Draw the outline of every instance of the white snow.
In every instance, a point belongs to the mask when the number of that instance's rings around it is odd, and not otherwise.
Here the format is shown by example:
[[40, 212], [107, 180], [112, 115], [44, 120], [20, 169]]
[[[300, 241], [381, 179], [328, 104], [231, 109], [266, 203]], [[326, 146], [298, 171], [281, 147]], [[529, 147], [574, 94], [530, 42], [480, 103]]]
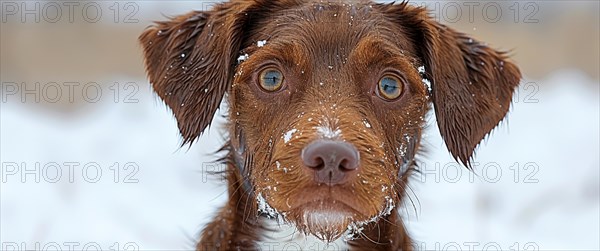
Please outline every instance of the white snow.
[[[225, 166], [215, 162], [215, 152], [223, 142], [221, 131], [224, 111], [219, 111], [212, 126], [191, 148], [178, 148], [180, 141], [174, 118], [161, 102], [150, 94], [150, 88], [140, 87], [137, 96], [139, 103], [130, 104], [107, 102], [89, 104], [82, 110], [66, 114], [17, 103], [3, 103], [0, 107], [0, 150], [2, 162], [0, 197], [0, 238], [4, 246], [24, 243], [27, 249], [34, 249], [36, 244], [58, 243], [65, 250], [64, 242], [89, 243], [96, 243], [106, 251], [118, 241], [121, 251], [126, 243], [132, 243], [141, 250], [191, 250], [199, 232], [226, 200], [226, 188], [220, 177], [208, 175], [208, 171], [222, 170]], [[416, 215], [410, 200], [400, 204], [406, 226], [421, 249], [442, 249], [457, 245], [463, 250], [497, 246], [505, 250], [524, 250], [528, 247], [536, 247], [540, 250], [599, 250], [600, 223], [599, 160], [599, 107], [598, 82], [578, 72], [564, 71], [542, 80], [523, 80], [539, 85], [539, 92], [530, 96], [532, 89], [520, 89], [508, 117], [477, 150], [475, 176], [455, 164], [442, 142], [432, 115], [423, 145], [429, 152], [419, 160], [424, 175], [412, 179], [410, 195], [416, 208]], [[102, 173], [97, 183], [87, 182], [82, 174], [84, 164], [101, 167]], [[46, 180], [55, 177], [52, 163], [57, 163], [62, 173], [60, 180], [54, 184]], [[69, 180], [67, 162], [81, 163]], [[14, 163], [33, 171], [13, 173]], [[86, 178], [94, 178], [94, 168], [89, 168]], [[322, 132], [336, 132], [323, 127]], [[120, 175], [115, 176], [115, 162]]]
[[431, 83], [428, 79], [424, 78], [422, 79], [422, 83], [426, 86], [428, 91], [431, 92], [432, 90]]
[[363, 120], [363, 122], [366, 128], [371, 128], [371, 125], [367, 120]]
[[341, 131], [339, 128], [334, 130], [332, 129], [328, 126], [319, 126], [317, 127], [316, 128], [317, 132], [321, 137], [329, 139], [334, 139], [340, 137], [342, 132]]
[[288, 131], [283, 135], [284, 143], [288, 143], [292, 138], [293, 134], [298, 131], [298, 130], [294, 128], [295, 129], [292, 129]]
[[[431, 92], [432, 90], [431, 83], [428, 79], [423, 77], [422, 79], [422, 83], [426, 86], [428, 91]], [[418, 69], [417, 69], [420, 74], [424, 74], [426, 72], [425, 70], [425, 66], [419, 66]]]
[[256, 198], [257, 199], [258, 207], [259, 212], [265, 213], [267, 216], [268, 217], [274, 219], [279, 218], [280, 213], [279, 215], [278, 211], [271, 207], [262, 195], [262, 194], [259, 193]]
[[240, 63], [248, 59], [249, 55], [247, 54], [242, 54], [244, 55], [240, 55], [237, 59], [238, 63]]

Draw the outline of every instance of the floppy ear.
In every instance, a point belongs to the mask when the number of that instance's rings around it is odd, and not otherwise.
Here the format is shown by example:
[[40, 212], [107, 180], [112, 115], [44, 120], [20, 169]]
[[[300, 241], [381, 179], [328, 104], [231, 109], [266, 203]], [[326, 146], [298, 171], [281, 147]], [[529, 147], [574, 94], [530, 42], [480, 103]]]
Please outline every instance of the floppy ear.
[[432, 87], [431, 95], [440, 132], [448, 149], [453, 157], [469, 167], [471, 158], [476, 147], [479, 143], [505, 116], [509, 108], [514, 90], [518, 86], [521, 76], [519, 69], [512, 63], [507, 61], [507, 57], [504, 52], [497, 51], [459, 32], [440, 24], [428, 16], [426, 9], [402, 3], [398, 5], [385, 5], [387, 13], [394, 13], [395, 19], [413, 40], [424, 64], [427, 78], [431, 81]]
[[177, 120], [184, 144], [193, 142], [211, 122], [214, 114], [218, 108], [224, 95], [229, 88], [235, 68], [236, 58], [244, 38], [244, 33], [250, 17], [262, 13], [258, 1], [236, 1], [218, 5], [210, 11], [196, 11], [176, 17], [168, 21], [158, 22], [144, 31], [139, 40], [143, 47], [147, 74], [155, 92], [160, 96], [173, 112]]

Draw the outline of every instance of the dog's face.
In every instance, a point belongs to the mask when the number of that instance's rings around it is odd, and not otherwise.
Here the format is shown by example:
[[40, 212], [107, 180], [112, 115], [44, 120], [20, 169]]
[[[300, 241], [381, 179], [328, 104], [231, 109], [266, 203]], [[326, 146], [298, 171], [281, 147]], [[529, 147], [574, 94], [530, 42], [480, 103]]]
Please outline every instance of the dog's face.
[[252, 159], [248, 172], [256, 194], [263, 197], [267, 204], [301, 229], [327, 240], [335, 239], [353, 223], [366, 222], [390, 211], [398, 200], [398, 193], [403, 186], [398, 184], [406, 169], [400, 170], [401, 164], [413, 158], [406, 153], [409, 147], [413, 150], [418, 142], [423, 119], [428, 106], [426, 88], [418, 71], [420, 64], [413, 45], [403, 38], [403, 31], [366, 6], [340, 5], [307, 5], [286, 11], [284, 15], [278, 15], [260, 27], [244, 46], [243, 54], [249, 56], [237, 66], [229, 98], [233, 139], [244, 145], [246, 157]]
[[224, 94], [229, 92], [231, 148], [239, 169], [250, 185], [249, 192], [258, 197], [261, 209], [278, 214], [305, 232], [326, 240], [336, 239], [348, 229], [359, 228], [364, 224], [390, 213], [404, 193], [406, 178], [418, 147], [424, 118], [429, 106], [433, 102], [441, 134], [454, 157], [467, 165], [477, 144], [506, 114], [513, 91], [520, 78], [519, 70], [500, 53], [429, 19], [424, 10], [406, 4], [386, 5], [367, 3], [308, 3], [293, 1], [235, 1], [218, 6], [214, 11], [190, 13], [149, 29], [140, 37], [145, 49], [147, 69], [155, 90], [174, 111], [186, 143], [193, 141], [208, 125]]

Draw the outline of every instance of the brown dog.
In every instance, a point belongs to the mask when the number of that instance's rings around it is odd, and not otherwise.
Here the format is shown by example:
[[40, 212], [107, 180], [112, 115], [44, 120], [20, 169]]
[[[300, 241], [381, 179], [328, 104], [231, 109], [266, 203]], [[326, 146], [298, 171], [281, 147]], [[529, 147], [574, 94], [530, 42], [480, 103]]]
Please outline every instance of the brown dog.
[[425, 116], [432, 103], [440, 131], [450, 153], [467, 167], [476, 146], [504, 117], [509, 108], [513, 92], [521, 77], [518, 68], [507, 60], [504, 54], [432, 20], [425, 9], [406, 4], [379, 4], [363, 1], [334, 2], [287, 0], [234, 0], [215, 6], [211, 11], [197, 11], [151, 26], [141, 36], [149, 78], [155, 91], [173, 111], [185, 143], [192, 143], [210, 123], [225, 94], [229, 109], [227, 171], [229, 201], [202, 233], [197, 250], [257, 249], [264, 230], [258, 216], [274, 217], [294, 226], [303, 233], [328, 241], [333, 241], [344, 235], [350, 246], [357, 249], [412, 250], [411, 242], [397, 212], [397, 206], [404, 196], [408, 178], [414, 168]]

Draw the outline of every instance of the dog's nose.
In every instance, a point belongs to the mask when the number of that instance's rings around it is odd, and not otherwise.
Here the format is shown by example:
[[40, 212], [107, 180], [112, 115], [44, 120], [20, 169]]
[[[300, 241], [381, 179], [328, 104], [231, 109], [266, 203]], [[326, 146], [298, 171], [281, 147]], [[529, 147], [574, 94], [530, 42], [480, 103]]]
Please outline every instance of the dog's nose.
[[354, 174], [358, 168], [359, 160], [359, 153], [354, 146], [346, 142], [335, 140], [317, 140], [312, 142], [302, 150], [301, 157], [304, 163], [305, 167], [309, 168], [314, 174], [314, 178], [317, 183], [324, 183], [332, 186], [337, 184], [341, 184], [347, 181], [350, 176], [354, 175]]

